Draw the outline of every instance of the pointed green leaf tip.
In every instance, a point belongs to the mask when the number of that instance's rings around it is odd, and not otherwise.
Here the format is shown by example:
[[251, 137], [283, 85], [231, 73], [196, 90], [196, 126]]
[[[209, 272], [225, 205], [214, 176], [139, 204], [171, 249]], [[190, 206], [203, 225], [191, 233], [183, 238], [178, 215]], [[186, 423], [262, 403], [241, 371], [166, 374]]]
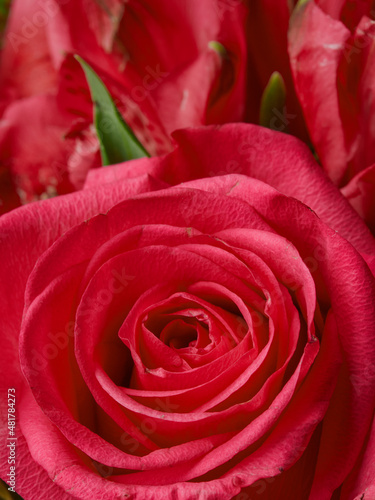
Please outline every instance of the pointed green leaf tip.
[[303, 7], [303, 6], [309, 2], [311, 1], [309, 0], [299, 0], [296, 5], [295, 8], [296, 9]]
[[311, 1], [312, 0], [287, 0], [287, 3], [290, 14], [292, 14], [294, 10], [299, 8]]
[[286, 87], [283, 78], [280, 73], [274, 72], [271, 76], [267, 85], [263, 92], [261, 100], [259, 124], [265, 127], [272, 128], [275, 121], [275, 117], [282, 116], [284, 109], [286, 98]]
[[208, 47], [222, 57], [226, 57], [227, 55], [227, 51], [223, 45], [220, 42], [216, 41], [211, 41], [208, 43]]
[[125, 122], [115, 105], [107, 89], [102, 81], [89, 65], [80, 57], [76, 55], [75, 58], [81, 65], [85, 73], [90, 89], [94, 106], [94, 123], [99, 140], [103, 166], [115, 164], [134, 159], [150, 156], [129, 127]]

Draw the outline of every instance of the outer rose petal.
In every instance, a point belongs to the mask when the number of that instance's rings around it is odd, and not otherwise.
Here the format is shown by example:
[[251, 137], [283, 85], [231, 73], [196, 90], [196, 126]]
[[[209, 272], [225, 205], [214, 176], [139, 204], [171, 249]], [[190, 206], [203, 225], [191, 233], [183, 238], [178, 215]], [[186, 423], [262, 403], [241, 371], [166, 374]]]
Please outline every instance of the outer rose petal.
[[345, 43], [350, 36], [350, 31], [341, 23], [324, 14], [313, 0], [296, 7], [291, 20], [289, 35], [289, 55], [297, 94], [302, 106], [306, 122], [313, 144], [324, 167], [333, 181], [338, 184], [345, 174], [347, 159], [346, 145], [344, 138], [336, 88], [337, 69]]
[[107, 52], [111, 51], [119, 24], [121, 20], [125, 6], [123, 0], [106, 0], [102, 3], [90, 3], [89, 7], [87, 10], [87, 20], [96, 38], [99, 45]]
[[[355, 467], [343, 486], [343, 494], [344, 498], [355, 498], [355, 500], [360, 500], [361, 497], [366, 499], [366, 495], [370, 500], [375, 493], [375, 464], [374, 460], [375, 452], [375, 418], [370, 432], [367, 446], [363, 449]], [[374, 364], [369, 369], [369, 377], [375, 379], [375, 373]]]
[[[14, 99], [18, 99], [49, 91], [55, 88], [57, 83], [57, 75], [48, 48], [48, 41], [45, 21], [49, 17], [41, 5], [36, 10], [35, 0], [13, 0], [11, 7], [5, 37], [5, 45], [1, 53], [0, 80], [2, 91], [0, 98], [0, 115], [4, 106]], [[34, 20], [41, 22], [43, 26], [35, 26]]]
[[314, 0], [317, 5], [328, 15], [334, 19], [336, 20], [340, 19], [340, 16], [343, 8], [347, 0]]
[[[17, 192], [25, 202], [29, 202], [41, 195], [49, 196], [74, 190], [68, 175], [69, 158], [73, 155], [75, 146], [72, 140], [62, 138], [71, 127], [71, 117], [58, 107], [54, 96], [40, 95], [17, 101], [10, 105], [6, 110], [3, 116], [3, 125], [0, 136], [0, 160], [4, 165], [8, 165], [17, 185]], [[94, 163], [98, 150], [96, 139], [92, 138], [93, 145], [88, 155], [87, 170]], [[84, 165], [84, 153], [78, 162]], [[86, 172], [82, 172], [84, 178]], [[86, 122], [87, 128], [90, 123]]]
[[[349, 39], [341, 58], [337, 74], [337, 88], [336, 92], [338, 96], [346, 147], [348, 152], [347, 163], [347, 169], [343, 182], [347, 182], [358, 173], [375, 162], [375, 22], [364, 16]], [[372, 14], [375, 16], [375, 9]]]
[[[178, 128], [182, 128], [189, 124], [204, 124], [207, 120], [207, 114], [209, 113], [210, 95], [216, 81], [220, 79], [220, 74], [225, 61], [222, 57], [207, 46], [207, 48], [197, 59], [186, 68], [171, 73], [167, 73], [162, 84], [157, 86], [152, 95], [158, 109], [161, 120], [169, 134]], [[233, 75], [233, 81], [236, 81], [236, 75]], [[238, 111], [236, 116], [238, 118]]]
[[317, 5], [327, 14], [336, 20], [341, 20], [352, 32], [358, 24], [362, 16], [368, 15], [373, 4], [373, 0], [362, 0], [354, 2], [346, 0], [314, 0]]
[[[39, 500], [45, 498], [56, 500], [72, 500], [74, 497], [68, 493], [56, 483], [52, 481], [45, 469], [38, 464], [30, 454], [29, 448], [23, 435], [18, 434], [16, 448], [17, 460], [16, 471], [20, 467], [20, 473], [16, 477], [16, 491], [21, 493], [24, 499], [31, 500]], [[21, 464], [25, 468], [21, 469]]]
[[372, 165], [363, 171], [357, 174], [341, 191], [358, 213], [363, 218], [374, 235], [375, 233], [375, 165]]
[[[197, 178], [211, 177], [234, 173], [250, 176], [260, 180], [277, 189], [284, 194], [298, 199], [314, 210], [321, 219], [347, 239], [361, 252], [374, 253], [374, 240], [364, 223], [318, 165], [306, 145], [294, 137], [253, 125], [243, 124], [229, 124], [219, 127], [209, 127], [177, 131], [174, 136], [178, 146], [166, 160], [154, 161], [150, 167], [152, 175], [173, 185]], [[133, 161], [127, 170], [125, 164], [90, 171], [86, 186], [93, 186], [101, 182], [117, 182], [130, 175], [139, 175], [145, 172], [146, 163]]]
[[[7, 193], [2, 196], [14, 198], [14, 206], [37, 199], [63, 194], [81, 188], [89, 169], [100, 165], [99, 146], [92, 123], [92, 103], [83, 73], [77, 61], [67, 56], [59, 71], [58, 75], [59, 88], [53, 93], [44, 93], [16, 100], [9, 104], [3, 113], [0, 130], [0, 160], [4, 168], [4, 173], [10, 180]], [[0, 212], [5, 212], [10, 209], [9, 202], [0, 207]]]
[[[375, 159], [375, 133], [374, 66], [375, 27], [373, 19], [375, 12], [372, 1], [368, 0], [361, 2], [312, 0], [296, 8], [291, 20], [289, 35], [289, 52], [297, 93], [301, 102], [313, 144], [324, 168], [335, 183], [343, 187], [357, 174], [373, 164]], [[354, 205], [364, 217], [363, 209], [368, 203], [368, 195], [364, 195], [364, 201], [359, 200], [359, 190]], [[353, 200], [353, 187], [358, 181], [354, 181], [348, 189]]]
[[[349, 215], [348, 205], [315, 161], [306, 145], [294, 137], [279, 133], [274, 133], [264, 128], [253, 125], [228, 125], [220, 129], [223, 139], [219, 141], [215, 137], [214, 129], [205, 128], [202, 134], [193, 130], [176, 132], [175, 137], [181, 147], [176, 152], [176, 166], [180, 164], [180, 172], [185, 166], [185, 171], [190, 178], [221, 175], [226, 171], [232, 171], [253, 177], [265, 182], [288, 196], [297, 198], [315, 211], [321, 219], [347, 239], [360, 251], [374, 252], [374, 241], [367, 229], [353, 210]], [[187, 166], [178, 152], [183, 150], [189, 151], [188, 158], [196, 170], [189, 174]], [[233, 152], [233, 144], [237, 144], [237, 148]]]

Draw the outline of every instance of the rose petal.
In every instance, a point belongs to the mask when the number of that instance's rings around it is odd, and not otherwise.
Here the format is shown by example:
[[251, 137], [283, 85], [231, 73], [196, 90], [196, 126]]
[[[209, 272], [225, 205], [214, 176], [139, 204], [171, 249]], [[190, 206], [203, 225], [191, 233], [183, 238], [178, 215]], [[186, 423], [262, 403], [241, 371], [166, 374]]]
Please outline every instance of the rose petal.
[[[298, 199], [313, 209], [324, 222], [337, 231], [361, 252], [374, 253], [374, 240], [363, 222], [327, 177], [315, 160], [306, 146], [295, 138], [252, 125], [240, 124], [228, 124], [218, 128], [209, 127], [180, 131], [173, 134], [179, 145], [174, 152], [160, 161], [154, 161], [150, 166], [152, 175], [173, 185], [193, 179], [226, 175], [234, 173], [249, 176], [260, 180], [279, 190], [284, 194]], [[91, 185], [107, 182], [116, 182], [128, 176], [123, 166], [119, 165], [89, 172], [89, 181]], [[145, 162], [133, 162], [131, 166], [134, 172], [144, 173]], [[216, 182], [213, 178], [200, 184], [200, 189], [204, 189], [204, 184]], [[238, 182], [234, 180], [232, 186], [228, 186], [228, 192]]]
[[338, 65], [346, 43], [350, 35], [350, 31], [340, 22], [333, 19], [327, 15], [318, 7], [314, 1], [306, 2], [295, 8], [291, 21], [289, 32], [289, 56], [297, 94], [302, 106], [306, 123], [313, 143], [322, 164], [334, 182], [338, 185], [346, 171], [347, 155], [336, 90], [336, 81]]

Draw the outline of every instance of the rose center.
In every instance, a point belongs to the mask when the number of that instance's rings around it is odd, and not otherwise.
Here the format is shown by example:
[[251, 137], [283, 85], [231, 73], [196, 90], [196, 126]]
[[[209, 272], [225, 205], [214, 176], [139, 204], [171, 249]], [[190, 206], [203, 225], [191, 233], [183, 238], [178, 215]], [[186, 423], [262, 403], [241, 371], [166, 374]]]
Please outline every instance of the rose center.
[[191, 347], [195, 347], [197, 343], [198, 337], [197, 329], [192, 325], [181, 319], [173, 320], [164, 327], [160, 335], [160, 340], [170, 347], [178, 349]]

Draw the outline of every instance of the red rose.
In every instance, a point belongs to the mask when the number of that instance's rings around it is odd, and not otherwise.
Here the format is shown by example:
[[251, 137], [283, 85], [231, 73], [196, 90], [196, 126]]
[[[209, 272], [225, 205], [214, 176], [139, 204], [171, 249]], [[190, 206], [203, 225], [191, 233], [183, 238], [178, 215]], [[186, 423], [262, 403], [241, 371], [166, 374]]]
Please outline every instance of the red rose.
[[[16, 490], [28, 500], [43, 498], [226, 499], [268, 498], [353, 499], [374, 495], [374, 389], [375, 280], [364, 259], [374, 264], [374, 240], [363, 222], [315, 162], [307, 148], [299, 140], [254, 126], [231, 125], [180, 132], [175, 136], [178, 146], [172, 154], [91, 171], [84, 191], [28, 205], [0, 218], [3, 260], [1, 313], [4, 327], [2, 388], [15, 390], [16, 438]], [[1, 461], [3, 479], [9, 471], [6, 459]], [[202, 178], [176, 184], [191, 177]]]
[[374, 232], [375, 226], [373, 203], [375, 192], [374, 186], [375, 138], [375, 10], [372, 2], [368, 1], [355, 2], [349, 0], [338, 2], [317, 0], [303, 3], [296, 8], [291, 20], [289, 35], [289, 53], [297, 94], [301, 103], [307, 126], [315, 149], [323, 166], [331, 178], [339, 187], [343, 188], [343, 192]]

